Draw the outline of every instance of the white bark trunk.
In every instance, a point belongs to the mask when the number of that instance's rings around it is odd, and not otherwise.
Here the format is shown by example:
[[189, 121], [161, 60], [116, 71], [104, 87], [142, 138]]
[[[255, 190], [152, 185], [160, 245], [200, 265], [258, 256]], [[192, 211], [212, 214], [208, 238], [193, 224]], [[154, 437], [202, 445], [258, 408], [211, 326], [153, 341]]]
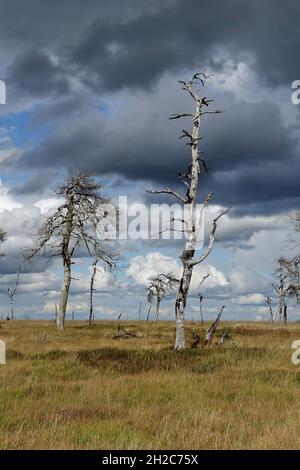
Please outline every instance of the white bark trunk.
[[[177, 351], [181, 351], [185, 349], [185, 311], [186, 303], [192, 275], [192, 269], [190, 266], [188, 261], [192, 255], [191, 253], [184, 253], [182, 257], [183, 262], [184, 266], [183, 272], [178, 291], [175, 305], [176, 327], [176, 334], [175, 345], [174, 349]], [[186, 260], [186, 256], [188, 257]]]
[[156, 304], [156, 310], [155, 317], [155, 321], [158, 322], [159, 315], [160, 305], [160, 301], [159, 297], [157, 297]]
[[63, 286], [61, 292], [61, 296], [58, 313], [56, 320], [57, 329], [62, 330], [64, 329], [65, 318], [68, 299], [69, 292], [71, 281], [71, 265], [69, 265], [65, 267], [64, 272], [64, 281]]
[[191, 147], [192, 156], [191, 179], [187, 196], [188, 200], [187, 205], [187, 212], [188, 216], [187, 225], [187, 229], [188, 239], [184, 250], [181, 256], [183, 267], [182, 277], [178, 289], [175, 307], [176, 325], [176, 331], [175, 350], [180, 351], [185, 349], [185, 310], [188, 293], [191, 281], [193, 268], [191, 264], [191, 261], [194, 255], [197, 238], [197, 228], [195, 224], [195, 205], [197, 194], [200, 169], [198, 150], [198, 141], [200, 126], [200, 101], [197, 97], [195, 101], [195, 112], [193, 118], [193, 125]]

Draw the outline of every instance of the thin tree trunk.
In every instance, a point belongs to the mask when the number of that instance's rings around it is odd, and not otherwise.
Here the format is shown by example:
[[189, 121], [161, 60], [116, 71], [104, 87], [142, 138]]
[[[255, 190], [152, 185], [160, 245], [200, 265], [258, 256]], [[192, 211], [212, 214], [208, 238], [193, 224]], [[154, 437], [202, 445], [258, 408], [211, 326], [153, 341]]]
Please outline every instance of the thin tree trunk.
[[90, 307], [89, 316], [88, 325], [91, 326], [93, 319], [93, 291], [92, 282], [91, 280], [90, 297]]
[[273, 311], [271, 305], [269, 306], [270, 314], [270, 320], [272, 324], [274, 322], [273, 315]]
[[146, 320], [148, 323], [149, 319], [149, 318], [152, 306], [150, 304], [149, 306], [147, 314], [147, 318]]
[[19, 280], [22, 267], [22, 264], [18, 269], [17, 274], [16, 281], [15, 285], [13, 289], [9, 288], [8, 290], [9, 300], [10, 298], [10, 303], [11, 317], [10, 315], [11, 320], [14, 320], [14, 296], [17, 290], [19, 284]]
[[95, 278], [97, 271], [97, 264], [98, 260], [97, 260], [93, 263], [92, 268], [92, 273], [90, 281], [90, 308], [88, 324], [89, 326], [92, 324], [93, 320], [93, 300], [94, 284]]
[[204, 322], [203, 317], [202, 299], [200, 299], [200, 320], [202, 326]]
[[11, 312], [11, 320], [14, 320], [14, 308], [13, 301], [13, 297], [10, 298]]

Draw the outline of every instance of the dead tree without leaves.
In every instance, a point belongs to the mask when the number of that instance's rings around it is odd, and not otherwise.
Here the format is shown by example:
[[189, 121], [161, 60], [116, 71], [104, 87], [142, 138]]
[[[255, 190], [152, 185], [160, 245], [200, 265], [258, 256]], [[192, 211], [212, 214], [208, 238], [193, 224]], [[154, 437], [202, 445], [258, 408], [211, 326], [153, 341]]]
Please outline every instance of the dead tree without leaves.
[[[199, 299], [200, 315], [200, 320], [202, 326], [204, 324], [203, 311], [203, 301], [204, 297], [201, 291], [200, 293], [199, 291], [198, 295]], [[209, 276], [209, 274], [208, 274], [204, 276], [203, 277], [199, 285], [199, 289], [201, 289], [201, 287], [205, 281]]]
[[97, 258], [93, 263], [91, 267], [90, 287], [90, 307], [89, 314], [88, 325], [91, 326], [94, 320], [93, 305], [93, 301], [94, 285], [95, 279], [97, 272], [97, 265], [99, 260]]
[[287, 307], [286, 298], [288, 291], [288, 285], [285, 285], [284, 280], [286, 279], [283, 277], [281, 277], [278, 284], [277, 285], [273, 284], [274, 289], [276, 292], [278, 296], [278, 304], [275, 311], [274, 320], [278, 319], [281, 322], [287, 323]]
[[270, 320], [271, 324], [272, 323], [274, 322], [274, 318], [272, 306], [273, 299], [272, 298], [268, 296], [269, 297], [266, 297], [265, 301], [267, 304], [269, 308]]
[[122, 313], [121, 311], [120, 313], [117, 320], [118, 321], [116, 333], [113, 334], [112, 339], [119, 339], [136, 338], [140, 338], [144, 336], [141, 334], [137, 334], [135, 331], [129, 330], [122, 325], [122, 319], [121, 321]]
[[273, 283], [273, 287], [276, 292], [278, 296], [278, 304], [275, 313], [274, 317], [274, 321], [278, 318], [279, 321], [282, 321], [286, 324], [288, 320], [288, 312], [287, 297], [291, 297], [295, 299], [299, 304], [300, 300], [300, 256], [295, 257], [291, 259], [280, 258], [278, 261], [279, 265], [276, 273], [278, 280], [277, 284]]
[[118, 256], [109, 251], [106, 242], [105, 228], [110, 219], [109, 208], [112, 207], [110, 201], [102, 196], [102, 184], [97, 181], [89, 174], [81, 172], [77, 174], [67, 177], [62, 185], [57, 188], [55, 193], [60, 203], [54, 213], [48, 217], [40, 228], [31, 247], [25, 251], [25, 257], [28, 261], [32, 260], [38, 255], [47, 256], [49, 260], [54, 257], [61, 257], [64, 271], [64, 278], [56, 322], [58, 330], [63, 330], [64, 326], [69, 293], [72, 277], [73, 258], [79, 250], [86, 255], [98, 259], [111, 269], [115, 268]]
[[17, 271], [16, 279], [15, 284], [13, 288], [8, 288], [8, 293], [10, 305], [10, 316], [11, 320], [14, 320], [14, 297], [16, 293], [19, 283], [20, 274], [22, 269], [22, 266], [20, 265]]
[[[201, 120], [204, 115], [221, 113], [221, 110], [208, 110], [209, 105], [214, 101], [201, 94], [199, 87], [203, 87], [210, 76], [204, 72], [200, 72], [195, 74], [190, 81], [180, 81], [183, 90], [192, 98], [195, 107], [193, 112], [176, 113], [169, 116], [172, 120], [184, 118], [191, 118], [193, 123], [191, 133], [184, 129], [179, 139], [187, 139], [187, 144], [191, 150], [191, 160], [186, 171], [177, 175], [187, 188], [185, 194], [169, 189], [147, 191], [152, 194], [169, 194], [176, 198], [187, 210], [188, 218], [182, 221], [183, 225], [183, 230], [187, 236], [187, 240], [181, 255], [181, 260], [183, 269], [177, 293], [175, 305], [176, 331], [175, 350], [180, 351], [185, 349], [185, 311], [193, 270], [195, 266], [203, 262], [208, 256], [212, 250], [215, 242], [218, 220], [230, 210], [228, 209], [222, 212], [213, 220], [208, 245], [201, 256], [195, 257], [197, 241], [197, 236], [200, 228], [195, 219], [197, 196], [200, 175], [202, 170], [207, 171], [207, 165], [199, 148]], [[212, 198], [213, 194], [210, 191], [202, 203], [204, 208]]]
[[159, 316], [160, 308], [160, 304], [164, 297], [168, 294], [173, 290], [174, 290], [179, 281], [171, 272], [167, 274], [159, 274], [150, 278], [148, 287], [147, 288], [147, 300], [151, 305], [155, 296], [156, 300], [155, 321], [157, 323]]
[[213, 337], [216, 331], [218, 326], [221, 319], [221, 317], [225, 307], [225, 305], [224, 304], [221, 308], [219, 313], [217, 317], [210, 327], [207, 329], [206, 334], [205, 341], [205, 345], [211, 343]]

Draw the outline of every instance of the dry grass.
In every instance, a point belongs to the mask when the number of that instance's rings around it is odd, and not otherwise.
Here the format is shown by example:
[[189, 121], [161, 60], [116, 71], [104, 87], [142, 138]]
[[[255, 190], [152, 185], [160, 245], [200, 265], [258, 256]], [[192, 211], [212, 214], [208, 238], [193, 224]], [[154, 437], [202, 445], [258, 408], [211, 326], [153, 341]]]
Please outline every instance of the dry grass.
[[[113, 340], [112, 336], [116, 327], [114, 323], [100, 322], [90, 328], [76, 322], [68, 323], [65, 332], [57, 332], [53, 324], [46, 322], [19, 322], [2, 323], [0, 338], [7, 342], [7, 365], [0, 368], [0, 449], [222, 449], [294, 449], [300, 446], [300, 368], [291, 363], [291, 344], [294, 339], [300, 339], [300, 326], [292, 325], [286, 328], [264, 324], [231, 323], [225, 326], [231, 330], [231, 339], [224, 344], [191, 350], [179, 354], [172, 351], [174, 324], [165, 322], [158, 324], [133, 323], [125, 325], [143, 334], [142, 338]], [[200, 325], [190, 325], [188, 335], [190, 339], [192, 330], [201, 331]]]

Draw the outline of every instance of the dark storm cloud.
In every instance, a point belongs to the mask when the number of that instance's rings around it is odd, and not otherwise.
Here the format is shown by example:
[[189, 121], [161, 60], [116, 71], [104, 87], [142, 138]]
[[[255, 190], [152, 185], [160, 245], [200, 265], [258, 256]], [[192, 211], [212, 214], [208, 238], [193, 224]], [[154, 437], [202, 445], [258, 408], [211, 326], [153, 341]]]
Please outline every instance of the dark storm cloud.
[[[295, 156], [296, 141], [283, 124], [279, 108], [274, 103], [264, 102], [257, 103], [237, 102], [230, 93], [223, 102], [228, 110], [223, 115], [216, 117], [208, 117], [203, 130], [204, 139], [201, 143], [209, 173], [204, 175], [201, 185], [203, 191], [212, 189], [216, 191], [216, 202], [235, 205], [266, 201], [289, 197], [294, 198], [300, 195], [297, 179], [299, 165]], [[60, 167], [77, 168], [87, 170], [91, 168], [100, 175], [111, 174], [120, 174], [131, 180], [145, 179], [153, 182], [148, 184], [154, 188], [177, 183], [177, 170], [182, 170], [189, 157], [189, 149], [178, 139], [180, 124], [167, 121], [164, 108], [154, 115], [151, 108], [137, 120], [134, 115], [139, 111], [134, 108], [123, 116], [108, 119], [95, 111], [91, 111], [67, 123], [55, 134], [38, 147], [24, 153], [17, 164], [24, 168], [56, 168]], [[141, 108], [147, 109], [148, 102], [141, 103]]]
[[[114, 90], [125, 86], [134, 87], [148, 87], [165, 71], [177, 70], [181, 67], [195, 67], [207, 63], [216, 68], [222, 64], [222, 59], [228, 55], [235, 60], [249, 56], [261, 78], [274, 85], [289, 83], [298, 77], [298, 67], [297, 62], [299, 33], [298, 22], [300, 7], [298, 0], [289, 0], [283, 5], [279, 0], [251, 1], [229, 0], [220, 2], [216, 0], [187, 0], [183, 2], [178, 0], [167, 4], [160, 2], [161, 6], [156, 11], [143, 13], [124, 21], [122, 17], [107, 19], [97, 18], [83, 34], [69, 59], [85, 82], [95, 87], [101, 86], [107, 89]], [[218, 48], [223, 52], [217, 55]]]
[[[2, 0], [1, 5], [2, 25], [0, 35], [3, 58], [8, 55], [12, 58], [31, 49], [56, 54], [65, 73], [75, 74], [91, 87], [115, 90], [128, 86], [142, 88], [152, 84], [166, 71], [174, 71], [184, 67], [193, 68], [205, 63], [218, 70], [226, 56], [235, 61], [242, 57], [252, 63], [261, 78], [274, 85], [287, 84], [298, 77], [298, 56], [300, 3], [296, 0], [286, 0], [284, 6], [280, 0], [254, 0], [250, 2], [238, 0], [206, 0], [134, 1], [126, 2], [120, 1], [106, 2], [95, 0], [83, 2], [78, 0], [50, 1], [29, 0], [25, 3]], [[33, 76], [30, 82], [38, 72], [34, 67], [29, 68]], [[47, 76], [41, 72], [41, 78]]]
[[[41, 144], [26, 151], [18, 162], [18, 166], [25, 169], [76, 168], [95, 170], [99, 175], [116, 173], [132, 180], [151, 180], [154, 187], [174, 183], [178, 169], [183, 169], [188, 150], [177, 139], [181, 125], [167, 123], [167, 115], [182, 108], [177, 94], [168, 96], [164, 102], [153, 94], [153, 86], [167, 72], [173, 72], [174, 80], [180, 78], [178, 69], [195, 68], [204, 63], [221, 72], [225, 60], [248, 62], [256, 72], [261, 84], [290, 86], [290, 82], [298, 77], [297, 49], [300, 35], [298, 25], [300, 5], [296, 0], [287, 0], [284, 5], [278, 0], [253, 1], [227, 0], [222, 2], [214, 0], [103, 2], [90, 0], [86, 2], [65, 0], [58, 2], [29, 0], [25, 7], [21, 3], [13, 8], [11, 2], [2, 1], [3, 26], [0, 32], [1, 50], [10, 56], [7, 72], [8, 92], [31, 98], [51, 98], [45, 106], [33, 111], [32, 125], [37, 126], [46, 122], [59, 122], [60, 127]], [[223, 95], [225, 115], [208, 121], [203, 128], [204, 139], [201, 144], [209, 169], [203, 188], [216, 190], [216, 200], [229, 204], [251, 204], [253, 212], [263, 210], [263, 205], [275, 208], [296, 200], [299, 194], [296, 182], [297, 166], [297, 142], [283, 122], [278, 104], [269, 102], [236, 102], [233, 96]], [[140, 106], [125, 115], [108, 119], [94, 110], [96, 98], [105, 99], [106, 93], [125, 88], [138, 89], [150, 94], [146, 102], [141, 92]], [[32, 178], [15, 190], [20, 193], [37, 192], [41, 185]], [[80, 92], [73, 89], [74, 82], [81, 85]], [[156, 105], [151, 107], [149, 100], [156, 100]], [[20, 19], [14, 23], [14, 16]]]
[[9, 85], [8, 90], [9, 92], [7, 98], [10, 102], [17, 96], [22, 96], [38, 98], [48, 97], [53, 94], [58, 95], [64, 95], [70, 91], [68, 80], [61, 69], [47, 54], [35, 50], [31, 50], [16, 57], [12, 64], [9, 68], [6, 81]]

